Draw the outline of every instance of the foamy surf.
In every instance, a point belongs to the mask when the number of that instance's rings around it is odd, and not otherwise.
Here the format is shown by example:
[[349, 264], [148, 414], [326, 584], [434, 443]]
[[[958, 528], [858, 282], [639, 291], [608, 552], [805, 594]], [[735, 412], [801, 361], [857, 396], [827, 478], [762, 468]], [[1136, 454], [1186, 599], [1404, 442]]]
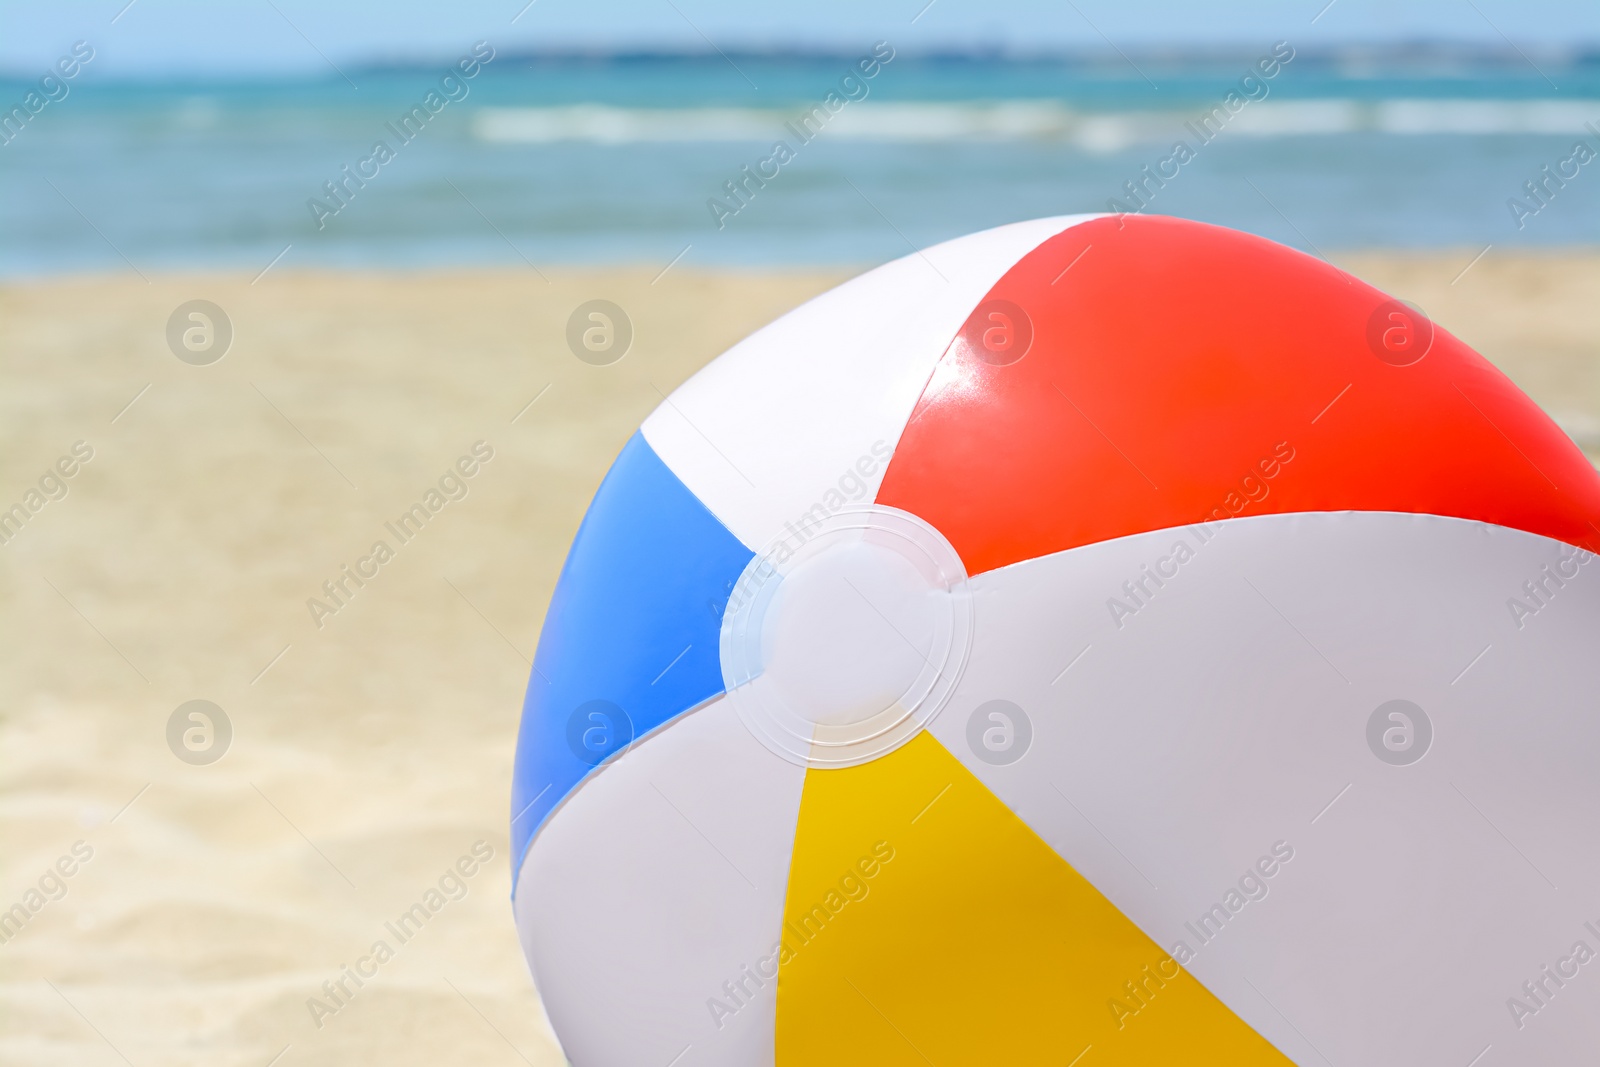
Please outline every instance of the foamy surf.
[[[1086, 112], [1053, 101], [1013, 100], [985, 103], [861, 102], [826, 118], [827, 138], [882, 142], [1033, 141], [1069, 143], [1090, 152], [1116, 151], [1133, 144], [1166, 140], [1210, 112], [1206, 106], [1166, 111]], [[1600, 101], [1394, 99], [1379, 101], [1333, 98], [1285, 101], [1263, 100], [1229, 116], [1228, 132], [1244, 136], [1273, 137], [1369, 132], [1410, 135], [1581, 134], [1587, 122], [1600, 122]], [[573, 142], [596, 144], [749, 142], [784, 137], [787, 126], [808, 113], [806, 109], [644, 108], [583, 104], [552, 107], [484, 108], [473, 116], [472, 131], [483, 142], [543, 144]]]

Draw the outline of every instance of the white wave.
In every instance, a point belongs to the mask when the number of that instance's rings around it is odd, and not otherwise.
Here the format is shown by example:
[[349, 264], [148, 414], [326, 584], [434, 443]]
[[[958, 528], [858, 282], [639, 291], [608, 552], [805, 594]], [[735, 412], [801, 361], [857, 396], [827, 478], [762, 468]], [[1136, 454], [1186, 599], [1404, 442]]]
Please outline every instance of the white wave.
[[1394, 100], [1377, 105], [1375, 126], [1384, 132], [1405, 134], [1424, 133], [1489, 134], [1521, 133], [1582, 135], [1586, 123], [1600, 122], [1600, 101], [1558, 101], [1552, 100], [1492, 101]]
[[473, 132], [481, 139], [493, 142], [549, 143], [567, 141], [600, 143], [743, 141], [766, 139], [781, 122], [773, 120], [777, 113], [751, 109], [715, 108], [670, 109], [620, 108], [603, 105], [586, 104], [562, 107], [485, 108], [474, 115]]
[[1231, 119], [1227, 126], [1228, 131], [1248, 136], [1266, 137], [1352, 133], [1371, 128], [1370, 106], [1346, 99], [1323, 99], [1316, 100], [1276, 101], [1268, 100], [1248, 105]]
[[487, 142], [534, 144], [572, 142], [613, 145], [648, 143], [763, 142], [781, 139], [794, 143], [820, 132], [829, 139], [877, 142], [938, 143], [969, 141], [1060, 141], [1094, 153], [1113, 152], [1137, 143], [1192, 137], [1187, 127], [1210, 115], [1209, 127], [1256, 138], [1367, 132], [1409, 135], [1560, 134], [1585, 135], [1585, 123], [1600, 123], [1600, 101], [1397, 99], [1373, 102], [1334, 98], [1288, 101], [1254, 100], [1232, 115], [1222, 106], [1166, 111], [1083, 112], [1053, 101], [851, 103], [830, 116], [824, 109], [677, 108], [625, 108], [599, 104], [481, 109], [473, 115], [472, 134]]

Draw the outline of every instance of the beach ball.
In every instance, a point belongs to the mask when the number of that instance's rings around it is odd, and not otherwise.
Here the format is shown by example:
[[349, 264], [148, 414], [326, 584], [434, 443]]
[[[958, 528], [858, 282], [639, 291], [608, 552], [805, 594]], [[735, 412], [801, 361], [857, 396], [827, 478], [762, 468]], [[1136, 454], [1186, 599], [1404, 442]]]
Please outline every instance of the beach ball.
[[1581, 451], [1500, 372], [1424, 314], [1322, 260], [1247, 234], [1166, 217], [1060, 217], [1005, 226], [921, 250], [826, 292], [740, 342], [673, 392], [622, 448], [579, 529], [550, 604], [526, 694], [511, 804], [515, 923], [554, 1032], [574, 1065], [1353, 1065], [1583, 1063], [1600, 1043], [1600, 678], [1600, 481]]

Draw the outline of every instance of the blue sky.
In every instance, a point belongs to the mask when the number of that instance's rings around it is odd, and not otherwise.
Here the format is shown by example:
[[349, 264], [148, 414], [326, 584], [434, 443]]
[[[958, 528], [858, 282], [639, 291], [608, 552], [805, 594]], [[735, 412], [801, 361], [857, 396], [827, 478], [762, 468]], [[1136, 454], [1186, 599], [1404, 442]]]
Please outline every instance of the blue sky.
[[407, 0], [136, 0], [124, 10], [125, 0], [0, 0], [0, 67], [16, 75], [44, 67], [77, 38], [97, 47], [97, 72], [114, 76], [326, 71], [323, 55], [340, 64], [389, 57], [436, 58], [482, 37], [501, 47], [704, 47], [707, 39], [725, 47], [796, 46], [851, 48], [881, 36], [909, 48], [980, 44], [1009, 47], [1134, 46], [1234, 43], [1249, 47], [1277, 38], [1316, 44], [1440, 38], [1541, 48], [1600, 43], [1600, 5], [1586, 0], [1339, 0], [1323, 11], [1326, 0], [1242, 0], [1220, 4], [1155, 0], [933, 0], [838, 0], [534, 0], [465, 0], [448, 4]]

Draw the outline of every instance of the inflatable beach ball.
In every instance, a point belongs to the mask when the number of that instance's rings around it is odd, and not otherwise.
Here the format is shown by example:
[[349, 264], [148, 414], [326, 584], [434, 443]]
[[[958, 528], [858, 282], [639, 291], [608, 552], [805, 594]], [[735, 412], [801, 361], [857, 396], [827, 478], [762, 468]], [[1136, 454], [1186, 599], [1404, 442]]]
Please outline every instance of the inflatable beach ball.
[[515, 921], [554, 1031], [574, 1065], [1269, 1065], [1586, 1063], [1600, 1039], [1600, 806], [1600, 565], [1600, 481], [1578, 448], [1494, 367], [1424, 316], [1323, 261], [1252, 236], [1171, 218], [1052, 218], [988, 230], [891, 262], [812, 300], [732, 348], [671, 394], [620, 452], [579, 530], [550, 605], [526, 696], [512, 803]]

